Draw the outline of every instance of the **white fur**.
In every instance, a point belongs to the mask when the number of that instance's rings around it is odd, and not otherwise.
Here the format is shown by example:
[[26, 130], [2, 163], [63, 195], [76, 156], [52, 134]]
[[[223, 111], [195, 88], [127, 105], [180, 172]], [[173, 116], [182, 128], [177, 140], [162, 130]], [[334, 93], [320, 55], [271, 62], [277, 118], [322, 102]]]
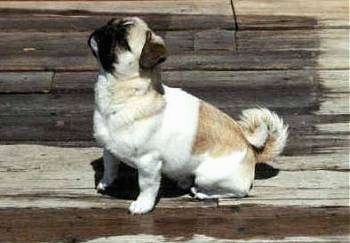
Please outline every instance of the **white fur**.
[[247, 195], [254, 178], [254, 172], [249, 171], [249, 167], [244, 161], [247, 151], [243, 150], [241, 151], [236, 151], [226, 156], [222, 156], [217, 158], [213, 158], [207, 155], [202, 155], [200, 159], [201, 162], [194, 172], [195, 178], [195, 183], [197, 187], [191, 188], [192, 193], [194, 193], [196, 198], [203, 199], [208, 198], [231, 197], [242, 197]]

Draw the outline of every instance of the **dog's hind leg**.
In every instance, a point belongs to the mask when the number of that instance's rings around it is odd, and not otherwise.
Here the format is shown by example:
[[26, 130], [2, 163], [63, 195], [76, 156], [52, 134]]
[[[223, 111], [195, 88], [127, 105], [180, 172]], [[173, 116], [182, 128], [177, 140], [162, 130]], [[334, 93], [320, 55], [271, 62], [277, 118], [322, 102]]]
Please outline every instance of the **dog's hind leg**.
[[214, 158], [209, 157], [204, 160], [195, 172], [195, 186], [190, 189], [195, 198], [202, 199], [237, 197], [239, 198], [247, 196], [249, 191], [251, 188], [254, 178], [255, 161], [250, 159], [250, 151], [237, 151], [225, 156]]

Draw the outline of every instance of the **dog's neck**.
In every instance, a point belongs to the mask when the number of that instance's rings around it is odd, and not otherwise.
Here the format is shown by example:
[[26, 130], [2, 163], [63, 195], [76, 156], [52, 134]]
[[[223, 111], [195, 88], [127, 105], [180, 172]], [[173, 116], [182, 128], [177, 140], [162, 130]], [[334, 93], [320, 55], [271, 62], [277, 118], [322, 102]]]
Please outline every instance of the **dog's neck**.
[[105, 78], [104, 85], [110, 88], [120, 88], [124, 91], [129, 88], [130, 90], [132, 89], [145, 92], [150, 90], [151, 88], [160, 94], [164, 95], [164, 89], [161, 83], [161, 77], [159, 68], [155, 68], [148, 70], [142, 70], [134, 74], [123, 75], [119, 74], [113, 74], [101, 71], [99, 75]]
[[165, 98], [153, 88], [152, 79], [149, 75], [136, 75], [121, 79], [109, 74], [101, 74], [100, 72], [95, 88], [95, 97], [96, 107], [99, 112], [106, 115], [111, 114], [118, 114], [118, 119], [121, 119], [117, 123], [120, 125], [125, 124], [123, 125], [129, 124], [137, 120], [147, 118], [160, 112], [165, 106]]

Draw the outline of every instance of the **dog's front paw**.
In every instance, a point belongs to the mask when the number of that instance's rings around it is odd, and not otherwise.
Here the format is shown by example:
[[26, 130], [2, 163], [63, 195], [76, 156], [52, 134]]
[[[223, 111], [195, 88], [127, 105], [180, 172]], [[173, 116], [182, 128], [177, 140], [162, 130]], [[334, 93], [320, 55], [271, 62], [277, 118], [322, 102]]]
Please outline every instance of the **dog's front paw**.
[[144, 214], [149, 212], [153, 209], [154, 203], [152, 200], [140, 199], [137, 200], [132, 202], [129, 208], [130, 213], [133, 214]]

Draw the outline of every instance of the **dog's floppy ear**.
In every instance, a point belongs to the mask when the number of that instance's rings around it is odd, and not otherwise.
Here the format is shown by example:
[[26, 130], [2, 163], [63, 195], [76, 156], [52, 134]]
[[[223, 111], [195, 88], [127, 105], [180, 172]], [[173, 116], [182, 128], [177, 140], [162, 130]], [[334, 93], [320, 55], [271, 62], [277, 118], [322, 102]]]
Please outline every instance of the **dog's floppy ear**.
[[144, 69], [151, 69], [157, 65], [158, 64], [165, 61], [168, 55], [164, 42], [162, 38], [151, 32], [153, 31], [148, 30], [146, 34], [146, 39], [140, 58], [140, 66]]

